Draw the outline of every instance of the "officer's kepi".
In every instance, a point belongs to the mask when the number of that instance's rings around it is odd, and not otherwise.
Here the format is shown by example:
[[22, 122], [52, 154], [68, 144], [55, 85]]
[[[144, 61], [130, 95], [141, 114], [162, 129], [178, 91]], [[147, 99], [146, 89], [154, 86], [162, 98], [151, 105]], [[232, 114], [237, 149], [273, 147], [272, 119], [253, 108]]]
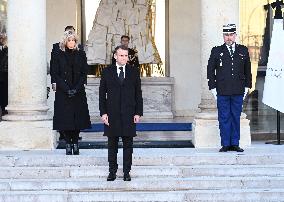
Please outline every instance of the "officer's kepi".
[[229, 33], [236, 33], [236, 25], [234, 24], [225, 24], [227, 25], [223, 25], [223, 32], [224, 34]]

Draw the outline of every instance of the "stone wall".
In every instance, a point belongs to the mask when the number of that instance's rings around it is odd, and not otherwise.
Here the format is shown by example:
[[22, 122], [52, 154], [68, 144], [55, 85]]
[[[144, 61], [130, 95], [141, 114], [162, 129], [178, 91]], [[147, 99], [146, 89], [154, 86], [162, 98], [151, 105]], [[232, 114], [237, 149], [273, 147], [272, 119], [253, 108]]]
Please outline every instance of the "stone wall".
[[198, 104], [200, 103], [201, 93], [200, 46], [200, 26], [201, 22], [200, 13], [200, 2], [193, 0], [175, 0], [169, 2], [169, 58], [170, 63], [169, 65], [170, 76], [175, 78], [174, 93], [175, 91], [175, 99], [174, 112], [175, 116], [193, 116], [198, 109]]
[[[169, 77], [155, 77], [151, 78], [141, 78], [142, 88], [142, 92], [144, 108], [144, 116], [142, 117], [149, 118], [156, 118], [160, 119], [167, 118], [173, 118], [173, 113], [172, 109], [173, 103], [173, 91], [174, 79]], [[88, 78], [88, 84], [86, 87], [87, 98], [90, 115], [92, 120], [97, 120], [99, 117], [99, 86], [100, 78]], [[54, 116], [53, 115], [53, 109], [54, 93], [52, 90], [49, 94], [48, 104], [50, 108], [49, 113], [50, 117]]]

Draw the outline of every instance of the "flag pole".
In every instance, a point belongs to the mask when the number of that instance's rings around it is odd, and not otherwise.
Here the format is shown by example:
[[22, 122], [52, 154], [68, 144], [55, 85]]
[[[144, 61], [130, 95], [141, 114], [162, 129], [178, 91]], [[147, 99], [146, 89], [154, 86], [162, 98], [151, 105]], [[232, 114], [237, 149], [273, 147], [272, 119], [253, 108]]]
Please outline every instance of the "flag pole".
[[266, 142], [264, 143], [267, 144], [282, 145], [283, 143], [283, 141], [281, 141], [281, 137], [280, 124], [281, 118], [280, 111], [276, 110], [277, 114], [276, 117], [277, 115], [277, 135], [276, 133], [277, 137], [276, 135], [277, 140], [276, 141]]
[[[284, 6], [283, 0], [276, 0], [276, 1], [270, 4], [273, 9], [275, 9], [275, 11], [274, 20], [278, 20], [282, 19], [283, 27], [284, 30], [284, 25], [282, 11], [282, 6]], [[270, 142], [266, 142], [266, 144], [271, 144], [281, 145], [280, 127], [280, 111], [277, 109], [276, 108], [277, 112], [277, 141]], [[263, 97], [263, 101], [266, 105], [267, 103], [266, 99], [265, 102]], [[276, 109], [273, 107], [272, 107], [272, 108]], [[268, 105], [270, 106], [269, 103]]]

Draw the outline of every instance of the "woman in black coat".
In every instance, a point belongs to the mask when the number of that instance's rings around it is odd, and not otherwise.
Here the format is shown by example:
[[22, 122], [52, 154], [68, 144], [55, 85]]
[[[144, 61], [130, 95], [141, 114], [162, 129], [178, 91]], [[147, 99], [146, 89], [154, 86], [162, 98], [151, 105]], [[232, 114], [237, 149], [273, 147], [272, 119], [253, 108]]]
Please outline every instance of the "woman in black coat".
[[84, 84], [85, 84], [87, 76], [87, 59], [80, 54], [79, 55], [78, 40], [76, 34], [72, 31], [66, 31], [64, 34], [63, 41], [59, 44], [60, 48], [60, 51], [54, 59], [54, 65], [52, 69], [52, 74], [55, 79], [57, 87], [55, 94], [54, 109], [53, 126], [53, 130], [64, 131], [66, 143], [66, 155], [71, 155], [73, 150], [73, 155], [79, 155], [79, 150], [78, 141], [80, 130], [90, 128], [91, 126], [89, 113], [87, 101]]

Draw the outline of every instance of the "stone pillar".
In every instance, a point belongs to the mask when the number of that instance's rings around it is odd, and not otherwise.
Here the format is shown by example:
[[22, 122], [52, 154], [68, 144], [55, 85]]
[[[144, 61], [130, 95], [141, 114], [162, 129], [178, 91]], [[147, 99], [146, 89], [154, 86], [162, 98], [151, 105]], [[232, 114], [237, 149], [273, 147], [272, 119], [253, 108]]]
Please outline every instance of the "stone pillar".
[[[223, 24], [234, 23], [237, 25], [237, 30], [239, 30], [239, 0], [233, 0], [229, 1], [225, 0], [219, 0], [215, 1], [207, 0], [201, 0], [201, 69], [202, 89], [201, 102], [199, 106], [201, 112], [196, 115], [193, 124], [193, 143], [196, 148], [209, 147], [220, 147], [221, 143], [219, 132], [219, 124], [217, 118], [216, 102], [208, 87], [207, 80], [207, 65], [212, 47], [223, 44], [222, 29]], [[249, 146], [251, 143], [249, 121], [245, 118], [245, 114], [242, 114], [241, 119], [241, 135], [240, 146], [245, 147]]]
[[13, 0], [9, 0], [7, 13], [8, 15], [8, 31], [9, 59], [8, 61], [9, 67], [8, 73], [9, 85], [8, 115], [4, 116], [3, 120], [0, 124], [0, 149], [51, 149], [55, 147], [55, 134], [52, 130], [52, 121], [48, 120], [47, 111], [48, 109], [46, 99], [47, 98], [46, 85], [47, 66], [46, 59], [46, 0], [27, 0], [23, 1]]

